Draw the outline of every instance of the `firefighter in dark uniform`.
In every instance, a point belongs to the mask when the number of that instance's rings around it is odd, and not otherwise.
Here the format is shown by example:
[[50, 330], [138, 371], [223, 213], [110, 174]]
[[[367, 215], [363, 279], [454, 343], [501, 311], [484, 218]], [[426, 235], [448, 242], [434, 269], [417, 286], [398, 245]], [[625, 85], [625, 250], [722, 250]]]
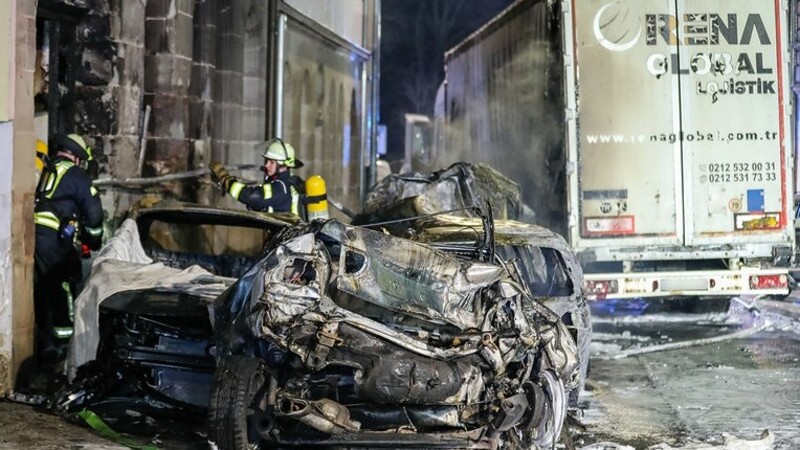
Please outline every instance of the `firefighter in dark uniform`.
[[37, 330], [37, 353], [46, 363], [62, 357], [68, 339], [72, 333], [72, 322], [70, 315], [73, 300], [69, 281], [81, 267], [76, 247], [79, 241], [94, 249], [101, 247], [103, 212], [100, 200], [89, 176], [80, 166], [81, 161], [93, 160], [91, 149], [80, 135], [70, 134], [59, 139], [56, 153], [43, 172], [37, 191], [34, 218], [36, 226], [34, 295]]
[[230, 175], [221, 163], [215, 162], [210, 165], [212, 176], [224, 191], [240, 202], [244, 204], [251, 210], [267, 212], [290, 212], [302, 217], [304, 210], [301, 199], [304, 188], [302, 180], [292, 174], [290, 170], [304, 166], [302, 162], [296, 159], [294, 147], [278, 138], [259, 145], [258, 149], [263, 151], [265, 178], [264, 184], [252, 185], [247, 185]]

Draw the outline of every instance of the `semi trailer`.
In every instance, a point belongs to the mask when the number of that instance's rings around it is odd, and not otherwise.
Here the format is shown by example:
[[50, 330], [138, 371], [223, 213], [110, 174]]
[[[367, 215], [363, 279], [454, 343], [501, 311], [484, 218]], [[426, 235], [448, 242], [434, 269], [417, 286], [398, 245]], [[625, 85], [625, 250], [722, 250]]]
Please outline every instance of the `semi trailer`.
[[[419, 168], [443, 167], [455, 161], [487, 162], [521, 185], [525, 202], [537, 213], [537, 223], [561, 232], [576, 250], [585, 272], [585, 293], [593, 299], [668, 296], [728, 296], [748, 294], [787, 295], [795, 244], [793, 188], [793, 64], [788, 3], [774, 0], [662, 0], [645, 2], [629, 0], [518, 0], [445, 54], [445, 79], [438, 92], [429, 146], [416, 141], [411, 158]], [[425, 128], [425, 121], [411, 121], [408, 128]]]

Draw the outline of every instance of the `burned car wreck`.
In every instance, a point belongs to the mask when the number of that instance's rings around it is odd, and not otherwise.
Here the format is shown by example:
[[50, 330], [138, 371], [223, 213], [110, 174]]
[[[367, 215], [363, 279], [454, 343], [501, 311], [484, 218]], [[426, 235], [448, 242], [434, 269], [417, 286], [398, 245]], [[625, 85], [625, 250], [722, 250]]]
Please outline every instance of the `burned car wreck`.
[[131, 417], [112, 417], [116, 411], [144, 413], [159, 422], [178, 417], [200, 426], [208, 415], [207, 439], [221, 450], [265, 447], [504, 448], [551, 448], [560, 437], [568, 406], [575, 406], [586, 377], [591, 329], [579, 266], [565, 241], [547, 229], [506, 219], [523, 215], [518, 187], [492, 170], [463, 165], [427, 177], [423, 174], [389, 180], [396, 185], [374, 190], [364, 212], [349, 226], [334, 220], [303, 223], [293, 218], [202, 206], [161, 202], [135, 210], [99, 255], [85, 292], [76, 302], [76, 333], [69, 360], [75, 381], [50, 403], [65, 414], [90, 407], [115, 427], [131, 423]]
[[55, 412], [66, 415], [90, 407], [109, 421], [117, 411], [135, 410], [141, 415], [205, 417], [208, 404], [208, 393], [216, 367], [209, 304], [259, 260], [265, 240], [300, 220], [290, 215], [266, 214], [172, 201], [144, 199], [131, 210], [125, 220], [97, 255], [84, 289], [75, 301], [75, 332], [70, 344], [66, 365], [69, 382], [48, 403]]
[[211, 394], [209, 439], [221, 449], [250, 448], [254, 446], [374, 446], [442, 448], [549, 448], [558, 440], [567, 409], [567, 396], [581, 384], [581, 364], [576, 340], [559, 315], [532, 296], [519, 271], [494, 252], [476, 247], [476, 252], [449, 252], [380, 231], [330, 221], [295, 225], [273, 238], [263, 259], [214, 302], [218, 365]]

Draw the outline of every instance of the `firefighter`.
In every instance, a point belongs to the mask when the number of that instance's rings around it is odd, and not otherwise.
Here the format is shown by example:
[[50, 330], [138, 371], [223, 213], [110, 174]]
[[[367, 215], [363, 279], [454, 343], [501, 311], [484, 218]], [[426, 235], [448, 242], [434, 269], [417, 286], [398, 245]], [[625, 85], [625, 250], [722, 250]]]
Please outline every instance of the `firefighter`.
[[37, 327], [37, 353], [43, 363], [57, 362], [62, 357], [68, 339], [72, 333], [72, 322], [70, 317], [72, 298], [71, 282], [80, 277], [80, 263], [76, 246], [80, 241], [95, 250], [101, 247], [103, 212], [100, 200], [90, 178], [80, 166], [81, 161], [92, 161], [92, 150], [80, 135], [70, 134], [57, 139], [57, 151], [45, 169], [37, 189], [34, 219], [36, 226], [34, 291], [35, 311]]
[[303, 167], [303, 163], [295, 157], [294, 147], [278, 138], [260, 144], [256, 148], [263, 151], [265, 179], [263, 184], [248, 186], [229, 174], [221, 163], [215, 162], [210, 165], [212, 176], [222, 189], [238, 201], [245, 204], [251, 210], [267, 212], [289, 212], [302, 216], [304, 212], [301, 198], [304, 190], [304, 182], [291, 173], [291, 169]]

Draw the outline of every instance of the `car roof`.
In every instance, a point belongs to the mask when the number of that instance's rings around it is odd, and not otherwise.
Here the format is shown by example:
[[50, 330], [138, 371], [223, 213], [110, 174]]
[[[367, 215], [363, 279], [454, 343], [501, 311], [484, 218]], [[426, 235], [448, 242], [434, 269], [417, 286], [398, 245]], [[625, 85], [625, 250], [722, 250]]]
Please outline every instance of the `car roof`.
[[[420, 234], [418, 240], [425, 242], [455, 242], [474, 241], [476, 237], [483, 236], [483, 222], [478, 218], [466, 217], [444, 214], [422, 219], [416, 228]], [[503, 245], [528, 245], [554, 248], [563, 252], [571, 252], [570, 248], [561, 236], [546, 228], [536, 225], [510, 220], [494, 220], [494, 236], [496, 243]]]

